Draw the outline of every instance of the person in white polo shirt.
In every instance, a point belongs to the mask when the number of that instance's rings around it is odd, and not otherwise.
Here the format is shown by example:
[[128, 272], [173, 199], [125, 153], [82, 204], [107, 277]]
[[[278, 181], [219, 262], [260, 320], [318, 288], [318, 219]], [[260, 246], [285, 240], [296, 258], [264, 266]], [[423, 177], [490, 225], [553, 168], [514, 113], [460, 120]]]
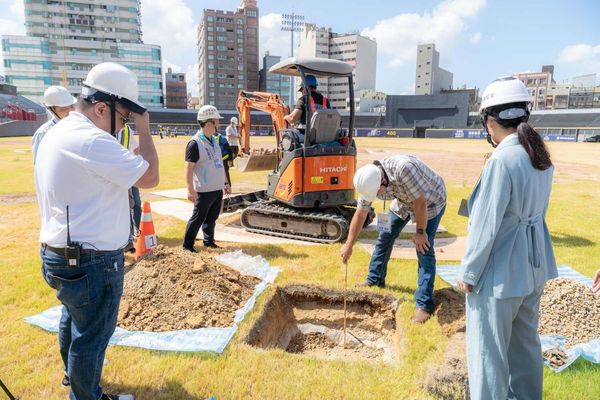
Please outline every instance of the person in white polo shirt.
[[227, 180], [223, 163], [221, 150], [216, 136], [221, 116], [216, 108], [211, 105], [204, 105], [199, 109], [197, 117], [200, 129], [187, 144], [185, 157], [186, 163], [186, 180], [188, 192], [188, 199], [194, 203], [193, 213], [187, 224], [182, 246], [186, 251], [197, 252], [194, 246], [196, 236], [202, 226], [204, 247], [217, 248], [214, 237], [215, 226], [222, 207], [223, 192], [231, 194], [231, 187]]
[[[34, 170], [36, 191], [41, 217], [40, 239], [43, 276], [63, 305], [59, 331], [59, 346], [66, 373], [63, 384], [71, 387], [70, 399], [95, 400], [132, 399], [131, 395], [109, 395], [103, 392], [100, 381], [106, 347], [115, 329], [119, 304], [123, 289], [124, 269], [123, 247], [127, 244], [130, 232], [128, 190], [133, 185], [147, 189], [156, 186], [159, 180], [158, 158], [149, 130], [149, 117], [145, 108], [138, 103], [138, 89], [137, 78], [129, 69], [116, 63], [106, 62], [92, 68], [84, 81], [80, 98], [73, 111], [49, 130], [40, 145]], [[131, 117], [135, 123], [139, 138], [139, 155], [135, 155], [121, 145], [115, 137]]]
[[68, 116], [69, 112], [74, 110], [74, 104], [76, 103], [77, 99], [70, 94], [67, 89], [61, 86], [49, 86], [44, 93], [44, 104], [51, 118], [39, 128], [37, 130], [34, 134], [32, 140], [32, 152], [34, 163], [35, 165], [37, 150], [41, 141], [47, 132], [60, 120]]

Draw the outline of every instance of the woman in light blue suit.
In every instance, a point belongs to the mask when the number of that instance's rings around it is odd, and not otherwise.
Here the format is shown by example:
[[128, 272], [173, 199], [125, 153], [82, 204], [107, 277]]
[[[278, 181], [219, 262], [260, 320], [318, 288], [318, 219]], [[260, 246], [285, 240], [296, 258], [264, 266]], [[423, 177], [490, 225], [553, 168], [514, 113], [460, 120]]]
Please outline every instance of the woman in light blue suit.
[[485, 166], [481, 178], [477, 183], [468, 201], [469, 221], [467, 248], [458, 276], [458, 286], [466, 292], [467, 318], [467, 350], [470, 393], [473, 400], [542, 399], [543, 362], [539, 337], [537, 333], [540, 298], [546, 281], [558, 275], [550, 236], [545, 220], [552, 183], [553, 167], [542, 137], [527, 123], [531, 98], [524, 84], [516, 78], [501, 78], [491, 83], [484, 92], [480, 111], [483, 124], [488, 134], [488, 140], [495, 149]]

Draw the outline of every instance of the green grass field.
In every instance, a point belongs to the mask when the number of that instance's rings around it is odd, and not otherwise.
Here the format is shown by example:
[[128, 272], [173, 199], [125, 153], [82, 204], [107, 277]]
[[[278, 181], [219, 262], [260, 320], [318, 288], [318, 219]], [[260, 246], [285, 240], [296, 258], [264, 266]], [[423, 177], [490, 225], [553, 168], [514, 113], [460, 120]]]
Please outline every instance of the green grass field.
[[[106, 356], [109, 362], [104, 369], [102, 384], [111, 392], [135, 392], [138, 399], [202, 399], [211, 396], [221, 399], [430, 399], [419, 385], [430, 365], [440, 362], [448, 340], [434, 319], [418, 327], [409, 322], [413, 310], [412, 293], [416, 286], [416, 261], [392, 259], [387, 280], [391, 288], [375, 290], [398, 297], [401, 301], [398, 317], [399, 352], [403, 361], [398, 367], [363, 362], [321, 361], [276, 350], [271, 351], [257, 350], [242, 342], [274, 289], [269, 289], [259, 299], [222, 355], [198, 353], [169, 353], [110, 346]], [[24, 323], [23, 318], [57, 304], [54, 291], [45, 284], [40, 272], [38, 235], [39, 219], [34, 194], [32, 161], [30, 152], [29, 138], [0, 139], [0, 326], [0, 379], [21, 399], [67, 399], [68, 391], [60, 387], [62, 372], [56, 336]], [[551, 143], [550, 148], [557, 168], [548, 217], [558, 262], [569, 265], [589, 277], [600, 266], [600, 236], [598, 207], [600, 203], [600, 145], [593, 143]], [[463, 177], [453, 172], [456, 160], [475, 161], [474, 165], [480, 165], [481, 155], [491, 149], [482, 141], [450, 140], [376, 139], [358, 139], [359, 149], [383, 149], [411, 153], [428, 160], [444, 159], [450, 155], [455, 162], [441, 162], [435, 167], [446, 179], [449, 197], [447, 211], [442, 222], [450, 235], [466, 235], [466, 219], [455, 215], [460, 199], [467, 196], [478, 172], [474, 171]], [[250, 254], [259, 254], [283, 269], [275, 284], [281, 285], [293, 282], [309, 283], [335, 288], [343, 288], [343, 270], [337, 255], [340, 245], [322, 246], [242, 245], [237, 247]], [[600, 366], [580, 360], [564, 372], [556, 374], [545, 368], [544, 399], [600, 399]], [[183, 187], [185, 138], [157, 141], [161, 165], [161, 189]], [[179, 246], [186, 223], [154, 213], [153, 217], [160, 243]], [[357, 246], [349, 266], [349, 285], [365, 279], [369, 256]], [[243, 175], [233, 170], [232, 179], [234, 183], [260, 187], [266, 182], [264, 171]], [[256, 145], [271, 143], [272, 138], [258, 138]], [[435, 288], [445, 287], [445, 283], [438, 279]]]

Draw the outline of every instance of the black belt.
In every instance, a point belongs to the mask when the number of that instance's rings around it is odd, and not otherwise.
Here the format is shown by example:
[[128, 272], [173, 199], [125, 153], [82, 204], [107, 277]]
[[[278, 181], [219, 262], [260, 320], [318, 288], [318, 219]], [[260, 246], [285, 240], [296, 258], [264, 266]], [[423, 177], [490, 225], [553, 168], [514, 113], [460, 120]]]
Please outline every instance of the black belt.
[[[48, 250], [54, 252], [54, 253], [63, 256], [67, 255], [66, 254], [66, 249], [64, 248], [59, 248], [55, 247], [45, 244], [41, 244], [41, 245], [44, 250]], [[81, 249], [80, 252], [81, 255], [86, 254], [92, 254], [98, 252], [97, 250], [91, 249]]]

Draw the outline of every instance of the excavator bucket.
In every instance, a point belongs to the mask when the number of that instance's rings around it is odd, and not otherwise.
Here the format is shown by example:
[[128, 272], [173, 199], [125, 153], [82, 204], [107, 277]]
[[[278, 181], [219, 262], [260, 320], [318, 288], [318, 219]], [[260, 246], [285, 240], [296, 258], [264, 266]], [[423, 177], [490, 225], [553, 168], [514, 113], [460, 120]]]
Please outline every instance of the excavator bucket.
[[236, 158], [235, 162], [237, 167], [240, 172], [246, 172], [259, 171], [274, 170], [276, 166], [277, 160], [275, 151], [261, 149], [253, 152], [251, 154]]

